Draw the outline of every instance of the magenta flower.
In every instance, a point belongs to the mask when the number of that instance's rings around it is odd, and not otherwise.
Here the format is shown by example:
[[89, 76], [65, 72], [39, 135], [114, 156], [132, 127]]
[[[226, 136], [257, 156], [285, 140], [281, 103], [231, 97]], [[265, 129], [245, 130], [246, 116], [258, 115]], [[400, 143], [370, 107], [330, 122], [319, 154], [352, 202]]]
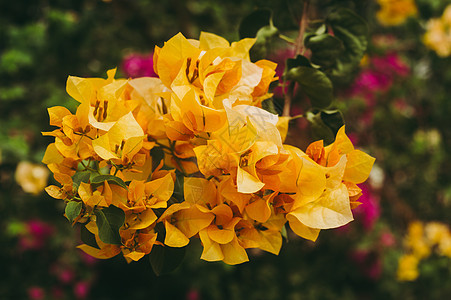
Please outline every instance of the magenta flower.
[[157, 77], [154, 71], [153, 64], [153, 52], [145, 55], [135, 54], [131, 54], [125, 57], [122, 63], [122, 69], [126, 76], [131, 78], [146, 77]]
[[363, 204], [354, 209], [354, 216], [361, 222], [364, 229], [370, 231], [373, 229], [374, 225], [380, 216], [380, 208], [379, 201], [375, 195], [371, 193], [371, 191], [367, 185], [359, 185], [362, 190], [362, 196], [357, 200]]
[[39, 220], [31, 220], [26, 223], [26, 232], [20, 237], [19, 242], [19, 246], [22, 251], [31, 250], [38, 250], [44, 247], [49, 237], [51, 237], [55, 231], [52, 225], [46, 223]]
[[90, 286], [89, 282], [83, 281], [81, 281], [76, 283], [73, 289], [74, 291], [74, 293], [77, 299], [87, 299], [90, 290]]
[[27, 294], [28, 292], [28, 297], [32, 300], [41, 300], [45, 298], [45, 292], [43, 288], [37, 286], [33, 286], [29, 288], [28, 287]]

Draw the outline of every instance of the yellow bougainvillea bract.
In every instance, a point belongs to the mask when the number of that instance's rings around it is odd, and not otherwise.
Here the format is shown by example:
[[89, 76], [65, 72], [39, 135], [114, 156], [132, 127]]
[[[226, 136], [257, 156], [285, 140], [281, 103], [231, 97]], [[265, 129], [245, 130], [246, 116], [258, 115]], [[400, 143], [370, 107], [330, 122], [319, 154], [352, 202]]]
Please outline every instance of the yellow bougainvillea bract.
[[[203, 246], [201, 258], [208, 261], [223, 261], [228, 264], [239, 264], [249, 260], [246, 249], [257, 248], [277, 255], [282, 245], [282, 234], [287, 224], [298, 236], [315, 241], [321, 229], [337, 228], [353, 220], [352, 212], [362, 191], [356, 186], [367, 179], [375, 159], [355, 148], [346, 136], [344, 127], [339, 130], [335, 142], [325, 148], [320, 140], [309, 146], [305, 152], [295, 147], [283, 144], [288, 128], [289, 117], [280, 117], [262, 109], [261, 102], [272, 96], [268, 92], [269, 84], [275, 80], [275, 64], [265, 60], [250, 62], [249, 51], [256, 39], [246, 39], [232, 43], [211, 33], [202, 33], [199, 40], [189, 40], [179, 33], [155, 51], [154, 66], [159, 78], [115, 79], [115, 70], [108, 71], [108, 79], [69, 77], [66, 91], [80, 103], [75, 115], [63, 107], [49, 108], [50, 124], [58, 128], [43, 134], [55, 137], [55, 142], [49, 145], [43, 159], [60, 185], [46, 187], [50, 196], [67, 201], [66, 216], [72, 223], [81, 223], [95, 238], [96, 243], [79, 245], [80, 249], [97, 258], [109, 258], [121, 254], [129, 261], [135, 261], [150, 253], [153, 247], [184, 247], [194, 238], [199, 238]], [[103, 224], [111, 221], [109, 229], [117, 227], [118, 233], [106, 231]]]

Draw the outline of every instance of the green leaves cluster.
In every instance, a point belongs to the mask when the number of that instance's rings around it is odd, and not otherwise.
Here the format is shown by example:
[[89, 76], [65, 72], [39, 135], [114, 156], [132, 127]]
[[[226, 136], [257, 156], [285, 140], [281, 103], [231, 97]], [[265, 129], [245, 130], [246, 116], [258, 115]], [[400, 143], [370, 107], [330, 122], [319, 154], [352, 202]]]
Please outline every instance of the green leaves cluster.
[[[330, 11], [323, 22], [315, 22], [314, 26], [309, 27], [303, 37], [303, 45], [297, 45], [303, 52], [296, 57], [287, 59], [283, 78], [284, 82], [296, 83], [300, 88], [300, 97], [293, 97], [293, 100], [309, 98], [311, 108], [305, 116], [311, 125], [312, 135], [315, 139], [322, 139], [327, 143], [333, 142], [335, 135], [344, 122], [341, 112], [331, 107], [334, 100], [334, 83], [340, 83], [345, 82], [352, 78], [354, 71], [365, 53], [368, 42], [368, 29], [365, 21], [351, 10], [343, 7]], [[261, 58], [267, 56], [270, 45], [275, 37], [280, 37], [285, 40], [290, 40], [281, 34], [273, 24], [271, 11], [262, 9], [255, 11], [244, 19], [240, 26], [240, 37], [256, 37], [257, 41], [252, 49], [253, 57]]]

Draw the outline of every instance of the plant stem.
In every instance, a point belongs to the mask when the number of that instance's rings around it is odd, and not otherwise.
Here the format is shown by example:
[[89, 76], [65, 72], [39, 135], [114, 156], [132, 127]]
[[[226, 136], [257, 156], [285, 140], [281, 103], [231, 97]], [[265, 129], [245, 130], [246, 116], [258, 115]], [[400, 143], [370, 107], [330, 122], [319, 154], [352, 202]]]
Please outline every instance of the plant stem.
[[[308, 22], [308, 18], [309, 0], [303, 0], [303, 8], [302, 15], [299, 26], [300, 27], [298, 36], [296, 40], [295, 47], [295, 53], [296, 55], [304, 53], [304, 36]], [[291, 103], [293, 99], [296, 82], [293, 81], [289, 84], [287, 92], [285, 95], [284, 101], [283, 116], [290, 116]]]
[[304, 50], [304, 36], [305, 32], [308, 22], [308, 18], [309, 0], [304, 0], [304, 4], [303, 8], [302, 17], [299, 25], [300, 27], [299, 33], [296, 42], [296, 54], [302, 54]]

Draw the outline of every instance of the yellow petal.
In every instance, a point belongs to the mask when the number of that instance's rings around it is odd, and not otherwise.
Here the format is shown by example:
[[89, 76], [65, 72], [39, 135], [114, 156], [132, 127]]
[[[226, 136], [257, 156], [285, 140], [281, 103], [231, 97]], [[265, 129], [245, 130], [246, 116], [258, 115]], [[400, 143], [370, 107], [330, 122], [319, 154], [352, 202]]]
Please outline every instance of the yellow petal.
[[45, 164], [53, 164], [51, 163], [59, 164], [63, 162], [64, 158], [64, 157], [58, 150], [55, 143], [52, 143], [48, 145], [43, 158], [42, 161]]
[[171, 247], [182, 247], [186, 246], [189, 242], [189, 239], [184, 233], [167, 221], [164, 222], [164, 223], [166, 231], [166, 235], [165, 237], [164, 244]]
[[327, 190], [317, 201], [309, 203], [289, 213], [305, 225], [312, 228], [323, 229], [336, 228], [344, 225], [353, 220], [347, 188], [343, 183], [339, 187], [333, 190]]
[[226, 264], [233, 265], [240, 264], [248, 261], [249, 260], [247, 254], [245, 250], [239, 243], [237, 238], [235, 237], [230, 243], [223, 245], [221, 245], [221, 249], [224, 256], [223, 260]]
[[134, 261], [138, 261], [139, 260], [146, 255], [144, 254], [146, 253], [135, 251], [133, 251], [129, 253], [124, 255], [125, 258], [128, 258]]
[[292, 117], [288, 117], [280, 116], [276, 125], [276, 126], [280, 133], [282, 141], [283, 142], [285, 141], [288, 131], [289, 126], [289, 122], [291, 118]]
[[208, 261], [220, 261], [224, 259], [224, 255], [219, 244], [215, 242], [210, 239], [207, 233], [207, 230], [202, 230], [199, 232], [199, 236], [203, 245], [203, 251], [201, 257], [201, 259]]
[[229, 46], [229, 42], [225, 39], [219, 36], [212, 33], [204, 32], [202, 31], [200, 34], [199, 41], [199, 45], [200, 49], [204, 50], [208, 50], [221, 47], [222, 48], [228, 48]]
[[348, 161], [346, 167], [343, 178], [343, 180], [358, 184], [364, 182], [368, 177], [375, 161], [375, 159], [369, 155], [359, 150], [353, 150], [347, 154]]
[[[264, 199], [260, 198], [250, 203], [246, 206], [246, 211], [250, 218], [257, 221], [261, 223], [265, 223], [269, 218], [271, 215], [271, 210], [269, 204], [270, 197], [266, 198], [268, 199]], [[274, 197], [276, 193], [273, 193], [273, 197]]]
[[262, 189], [265, 184], [261, 182], [261, 181], [242, 169], [241, 167], [238, 167], [237, 172], [237, 186], [238, 192], [243, 193], [254, 193]]
[[186, 58], [191, 57], [197, 59], [201, 51], [201, 50], [195, 47], [180, 33], [179, 33], [173, 37], [165, 43], [163, 47], [159, 50], [158, 57], [156, 64], [157, 72], [162, 82], [169, 88], [172, 82], [179, 72], [181, 67], [186, 59]]
[[312, 241], [316, 241], [320, 231], [320, 229], [317, 229], [309, 227], [300, 222], [298, 218], [294, 215], [290, 213], [286, 215], [286, 217], [289, 223], [290, 228], [292, 229], [294, 233], [301, 237]]
[[175, 224], [178, 229], [185, 234], [186, 237], [190, 238], [196, 234], [201, 230], [205, 228], [211, 224], [215, 217], [213, 213], [207, 212], [202, 212], [195, 206], [188, 209], [182, 210], [175, 214]]
[[119, 247], [115, 245], [107, 245], [101, 249], [99, 249], [89, 246], [85, 244], [83, 244], [76, 247], [80, 249], [86, 253], [96, 258], [101, 259], [108, 259], [113, 257], [120, 253], [121, 251]]
[[71, 115], [71, 113], [67, 108], [60, 106], [54, 106], [56, 107], [52, 107], [48, 108], [48, 110], [50, 121], [50, 125], [62, 127], [62, 119], [67, 115]]
[[126, 223], [130, 226], [129, 229], [137, 230], [146, 228], [150, 226], [157, 220], [157, 216], [155, 214], [152, 209], [147, 209], [139, 213], [132, 213], [127, 216]]

